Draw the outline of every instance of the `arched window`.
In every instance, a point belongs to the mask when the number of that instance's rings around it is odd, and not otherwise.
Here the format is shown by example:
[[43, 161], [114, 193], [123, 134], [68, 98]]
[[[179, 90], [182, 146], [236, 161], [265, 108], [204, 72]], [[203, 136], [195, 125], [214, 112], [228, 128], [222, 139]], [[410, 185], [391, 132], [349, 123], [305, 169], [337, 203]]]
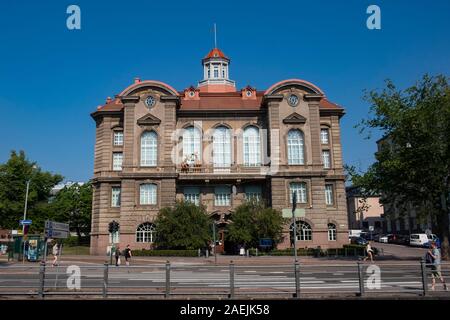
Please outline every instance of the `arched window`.
[[[296, 229], [297, 241], [311, 241], [312, 239], [312, 229], [310, 225], [306, 222], [302, 221], [297, 221], [296, 224]], [[291, 240], [293, 237], [293, 224], [291, 224], [290, 228], [291, 236]]]
[[157, 136], [156, 132], [152, 131], [145, 131], [141, 136], [141, 166], [156, 166], [157, 164]]
[[307, 190], [307, 186], [305, 182], [292, 182], [294, 183], [290, 183], [290, 202], [292, 205], [293, 199], [293, 193], [296, 193], [296, 203], [307, 203], [308, 201]]
[[143, 205], [156, 205], [157, 203], [157, 186], [154, 184], [144, 184], [140, 185], [140, 204]]
[[287, 144], [288, 148], [288, 164], [293, 165], [300, 165], [304, 164], [304, 141], [303, 134], [300, 130], [294, 129], [288, 132]]
[[140, 224], [137, 229], [136, 232], [136, 242], [150, 243], [155, 241], [156, 231], [155, 225], [151, 223], [147, 222], [146, 223]]
[[335, 224], [329, 223], [328, 226], [328, 240], [331, 241], [336, 241], [336, 235], [337, 231], [336, 226]]
[[214, 130], [213, 139], [213, 155], [214, 167], [229, 167], [231, 164], [231, 130], [224, 126], [219, 126]]
[[190, 162], [201, 161], [201, 133], [199, 129], [193, 126], [190, 126], [185, 129], [183, 133], [183, 160], [186, 160]]
[[243, 136], [244, 166], [260, 166], [260, 140], [259, 129], [254, 126], [248, 126], [244, 131]]

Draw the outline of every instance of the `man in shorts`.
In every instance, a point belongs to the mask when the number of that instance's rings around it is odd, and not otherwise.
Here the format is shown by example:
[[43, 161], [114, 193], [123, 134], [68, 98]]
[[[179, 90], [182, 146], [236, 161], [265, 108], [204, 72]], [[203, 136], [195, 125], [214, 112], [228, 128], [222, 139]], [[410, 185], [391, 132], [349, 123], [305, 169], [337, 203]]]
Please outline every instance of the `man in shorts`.
[[445, 291], [448, 291], [448, 289], [444, 279], [442, 275], [441, 268], [441, 256], [440, 251], [437, 247], [435, 242], [432, 242], [427, 254], [432, 258], [431, 260], [433, 261], [431, 267], [432, 284], [431, 289], [433, 291], [435, 290], [436, 278], [438, 278], [442, 283]]

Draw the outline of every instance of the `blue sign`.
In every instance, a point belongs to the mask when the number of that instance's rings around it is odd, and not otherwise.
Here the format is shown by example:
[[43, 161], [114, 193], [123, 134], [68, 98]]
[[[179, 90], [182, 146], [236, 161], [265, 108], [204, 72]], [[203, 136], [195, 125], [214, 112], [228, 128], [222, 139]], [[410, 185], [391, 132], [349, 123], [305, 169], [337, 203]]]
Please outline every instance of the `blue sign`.
[[20, 220], [19, 223], [20, 221], [20, 225], [30, 225], [32, 224], [32, 220]]
[[260, 239], [259, 242], [259, 246], [262, 247], [271, 247], [272, 245], [272, 239], [268, 238], [263, 238], [265, 239]]

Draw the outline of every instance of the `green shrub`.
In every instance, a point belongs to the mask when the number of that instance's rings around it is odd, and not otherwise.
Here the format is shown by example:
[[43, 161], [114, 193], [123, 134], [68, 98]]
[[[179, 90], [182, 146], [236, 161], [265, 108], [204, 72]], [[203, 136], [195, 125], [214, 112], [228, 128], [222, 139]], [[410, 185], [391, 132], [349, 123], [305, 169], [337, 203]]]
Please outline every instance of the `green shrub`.
[[156, 250], [143, 249], [139, 250], [133, 250], [132, 252], [133, 256], [164, 256], [183, 257], [197, 257], [198, 255], [198, 250]]
[[71, 236], [67, 238], [62, 240], [62, 242], [63, 246], [68, 247], [85, 246], [89, 246], [90, 244], [90, 237], [88, 236], [81, 237], [79, 240], [77, 236]]

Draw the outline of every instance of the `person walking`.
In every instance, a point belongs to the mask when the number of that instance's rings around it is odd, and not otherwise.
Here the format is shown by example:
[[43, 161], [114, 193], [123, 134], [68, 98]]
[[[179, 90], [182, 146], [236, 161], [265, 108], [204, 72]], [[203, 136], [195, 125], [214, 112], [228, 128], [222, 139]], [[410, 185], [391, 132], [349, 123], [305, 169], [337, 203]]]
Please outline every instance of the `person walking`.
[[116, 264], [114, 265], [119, 266], [121, 262], [120, 259], [120, 247], [118, 244], [117, 247], [115, 249], [115, 258]]
[[132, 252], [130, 248], [130, 247], [129, 243], [126, 247], [125, 251], [124, 249], [124, 254], [126, 262], [126, 265], [129, 266], [129, 262], [130, 262], [132, 256]]
[[436, 243], [432, 241], [430, 248], [427, 253], [428, 257], [427, 261], [431, 262], [431, 269], [432, 283], [431, 290], [433, 291], [435, 290], [436, 278], [438, 278], [442, 283], [445, 291], [448, 291], [448, 288], [444, 279], [442, 275], [441, 268], [441, 255], [440, 251], [437, 247]]
[[54, 258], [52, 265], [53, 267], [57, 265], [58, 256], [60, 252], [60, 248], [57, 242], [56, 241], [52, 249], [52, 254]]
[[371, 262], [373, 262], [373, 250], [371, 246], [370, 241], [369, 241], [366, 246], [365, 250], [366, 250], [367, 255], [364, 259], [364, 261], [365, 261], [370, 258]]

